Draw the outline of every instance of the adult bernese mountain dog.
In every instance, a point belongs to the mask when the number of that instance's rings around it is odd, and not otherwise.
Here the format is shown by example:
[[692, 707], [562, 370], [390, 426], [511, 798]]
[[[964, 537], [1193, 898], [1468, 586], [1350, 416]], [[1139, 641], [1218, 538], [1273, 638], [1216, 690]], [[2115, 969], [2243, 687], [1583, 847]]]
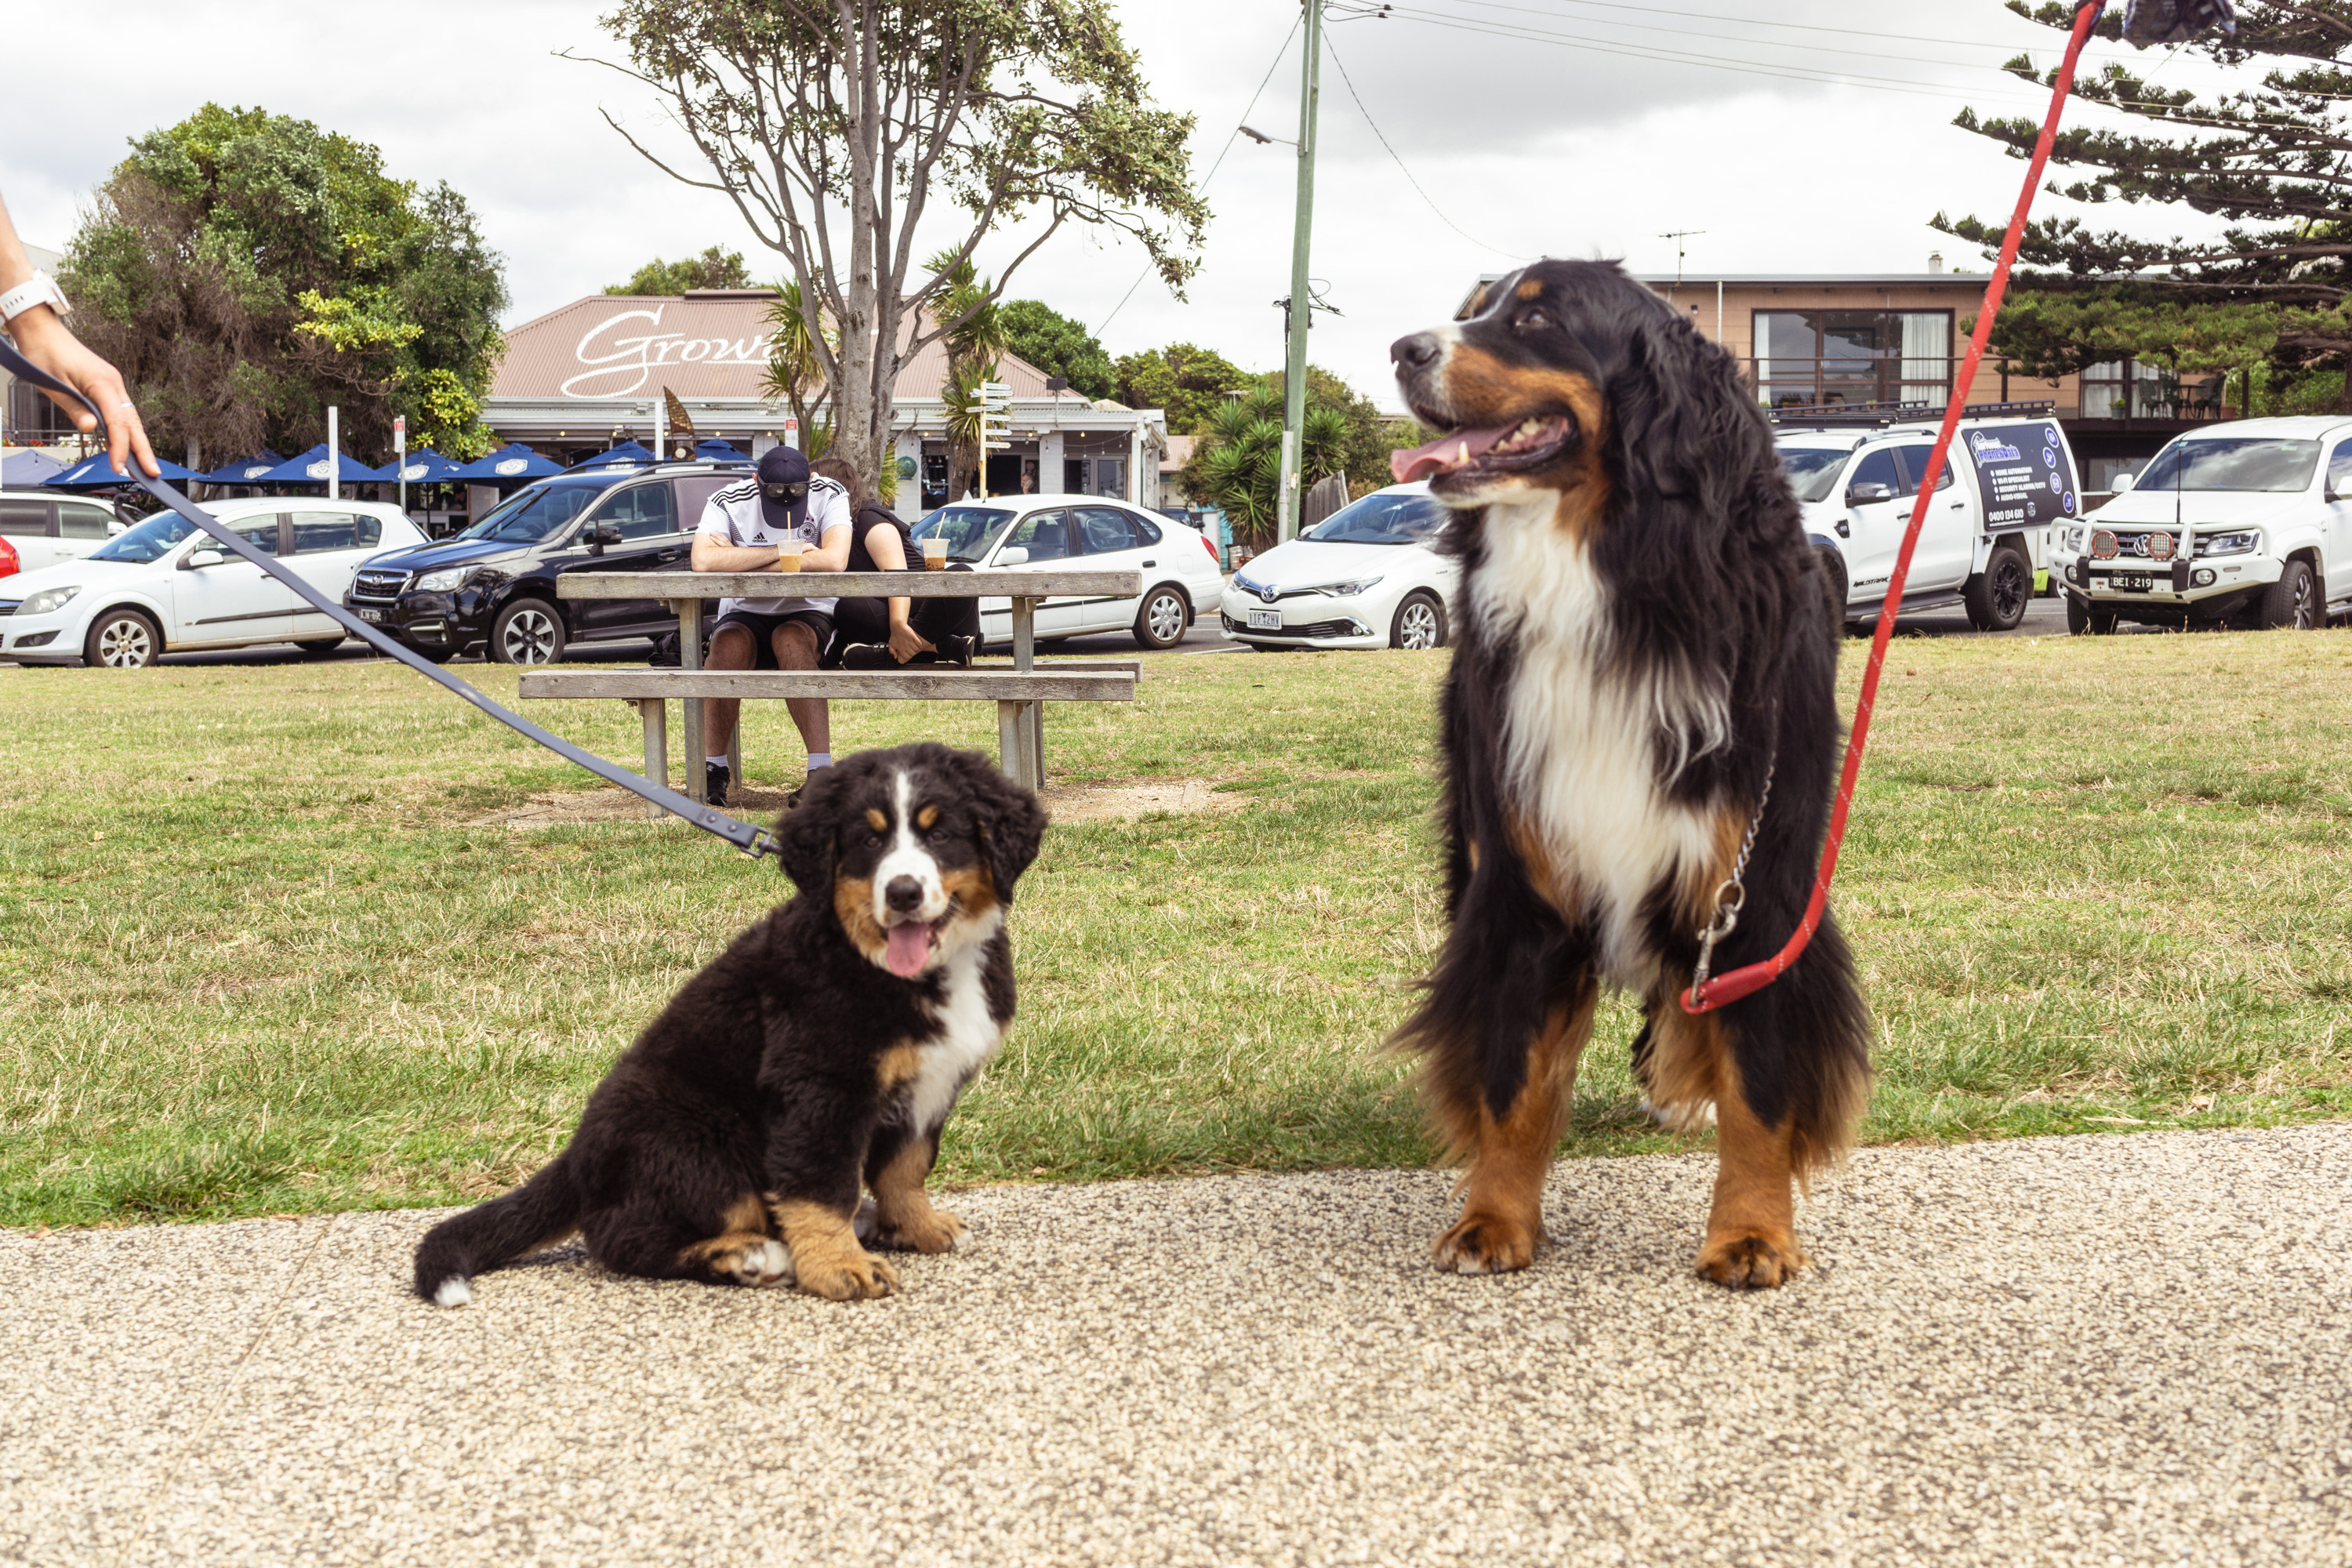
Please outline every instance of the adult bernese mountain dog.
[[799, 890], [691, 978], [594, 1089], [569, 1146], [520, 1188], [440, 1223], [423, 1238], [415, 1256], [415, 1293], [443, 1307], [467, 1303], [474, 1275], [580, 1233], [593, 1259], [622, 1274], [745, 1285], [789, 1283], [834, 1300], [882, 1296], [897, 1289], [895, 1270], [863, 1244], [936, 1254], [956, 1247], [962, 1226], [925, 1194], [943, 1125], [963, 1088], [997, 1050], [1014, 1013], [1014, 980], [1004, 912], [1016, 881], [1036, 854], [1047, 819], [1037, 800], [982, 755], [927, 743], [861, 754], [817, 773], [777, 826], [782, 863]]
[[1800, 961], [1775, 984], [1718, 1011], [1693, 1016], [1679, 1003], [1747, 838], [1754, 835], [1736, 928], [1712, 950], [1714, 973], [1769, 956], [1794, 929], [1807, 902], [1835, 780], [1840, 731], [1833, 686], [1841, 630], [1755, 396], [1731, 357], [1614, 264], [1550, 260], [1489, 284], [1455, 321], [1392, 344], [1402, 391], [1419, 421], [1447, 434], [1395, 459], [1399, 479], [1426, 479], [1453, 512], [1444, 542], [1464, 566], [1459, 635], [1442, 703], [1450, 936], [1398, 1041], [1425, 1055], [1425, 1098], [1454, 1154], [1468, 1161], [1460, 1219], [1434, 1246], [1439, 1267], [1470, 1274], [1527, 1268], [1541, 1239], [1541, 1192], [1603, 982], [1641, 996], [1649, 1018], [1635, 1054], [1652, 1103], [1673, 1123], [1716, 1122], [1720, 1163], [1697, 1273], [1727, 1287], [1777, 1287], [1805, 1262], [1793, 1228], [1793, 1184], [1842, 1153], [1867, 1095], [1869, 1021], [1843, 937], [1827, 919]]

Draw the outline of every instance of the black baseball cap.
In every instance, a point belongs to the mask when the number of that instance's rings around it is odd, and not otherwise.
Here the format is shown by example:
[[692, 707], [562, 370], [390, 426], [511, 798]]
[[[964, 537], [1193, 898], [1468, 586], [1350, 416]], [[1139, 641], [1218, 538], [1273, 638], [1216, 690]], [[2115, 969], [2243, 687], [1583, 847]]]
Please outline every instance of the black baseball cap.
[[808, 487], [811, 472], [807, 458], [795, 447], [778, 446], [768, 450], [759, 460], [758, 470], [763, 521], [771, 529], [793, 530], [806, 518]]

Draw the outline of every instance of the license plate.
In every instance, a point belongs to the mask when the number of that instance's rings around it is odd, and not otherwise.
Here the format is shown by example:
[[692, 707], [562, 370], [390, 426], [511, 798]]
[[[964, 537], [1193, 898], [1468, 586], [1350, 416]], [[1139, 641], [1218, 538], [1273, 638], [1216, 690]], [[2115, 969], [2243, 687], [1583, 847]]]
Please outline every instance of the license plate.
[[2151, 592], [2155, 584], [2152, 575], [2142, 574], [2115, 574], [2107, 578], [2106, 584], [2112, 591], [2131, 592]]
[[1247, 613], [1247, 626], [1252, 629], [1280, 630], [1282, 626], [1282, 616], [1278, 610], [1265, 609], [1249, 609]]
[[380, 610], [363, 607], [356, 607], [354, 612], [361, 620], [372, 624], [381, 624], [383, 620], [383, 614]]

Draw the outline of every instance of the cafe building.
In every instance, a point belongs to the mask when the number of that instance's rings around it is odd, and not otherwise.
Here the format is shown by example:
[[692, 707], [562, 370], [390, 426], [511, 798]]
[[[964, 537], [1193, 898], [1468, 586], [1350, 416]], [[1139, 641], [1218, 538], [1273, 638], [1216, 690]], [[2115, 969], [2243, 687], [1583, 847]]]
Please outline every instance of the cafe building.
[[[483, 415], [500, 442], [520, 442], [562, 462], [577, 461], [628, 438], [672, 454], [690, 451], [693, 440], [722, 437], [753, 456], [787, 438], [789, 405], [761, 395], [775, 290], [716, 289], [667, 297], [591, 296], [512, 329]], [[990, 494], [1051, 491], [1107, 496], [1157, 508], [1168, 437], [1165, 413], [1090, 399], [1010, 353], [1001, 356], [997, 379], [1011, 390], [1010, 440], [989, 449], [986, 479]], [[896, 389], [891, 447], [898, 475], [901, 512], [929, 510], [949, 501], [950, 451], [941, 387], [949, 374], [945, 345], [935, 342], [903, 367]], [[672, 426], [672, 396], [692, 423], [693, 437]]]

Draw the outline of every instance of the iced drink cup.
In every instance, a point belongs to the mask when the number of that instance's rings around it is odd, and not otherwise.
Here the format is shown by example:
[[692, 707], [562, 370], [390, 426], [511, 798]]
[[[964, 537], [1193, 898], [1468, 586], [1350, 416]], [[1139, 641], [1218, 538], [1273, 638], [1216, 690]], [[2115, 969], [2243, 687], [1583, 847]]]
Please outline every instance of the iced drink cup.
[[789, 537], [780, 541], [779, 547], [781, 552], [777, 569], [785, 572], [799, 572], [802, 568], [802, 558], [805, 542], [796, 537]]
[[947, 556], [947, 543], [943, 536], [935, 536], [927, 537], [920, 541], [923, 564], [927, 571], [943, 571]]

